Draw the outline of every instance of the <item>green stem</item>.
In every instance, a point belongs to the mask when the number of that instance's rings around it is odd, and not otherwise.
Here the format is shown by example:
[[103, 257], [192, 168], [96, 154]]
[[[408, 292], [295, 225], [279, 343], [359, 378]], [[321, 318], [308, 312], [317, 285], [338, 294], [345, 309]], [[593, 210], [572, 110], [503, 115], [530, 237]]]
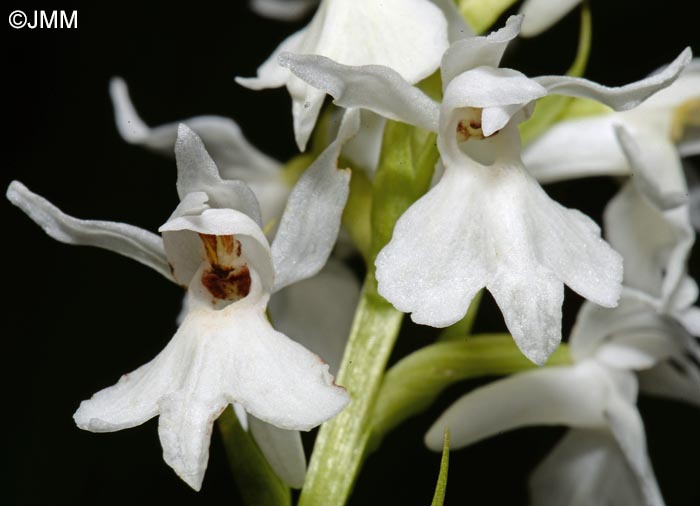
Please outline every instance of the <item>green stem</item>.
[[371, 428], [370, 419], [386, 365], [399, 331], [403, 315], [376, 293], [376, 282], [371, 271], [365, 282], [342, 363], [336, 381], [349, 390], [351, 400], [347, 407], [337, 416], [322, 426], [317, 437], [299, 504], [301, 506], [341, 506], [347, 502], [357, 475], [360, 469]]

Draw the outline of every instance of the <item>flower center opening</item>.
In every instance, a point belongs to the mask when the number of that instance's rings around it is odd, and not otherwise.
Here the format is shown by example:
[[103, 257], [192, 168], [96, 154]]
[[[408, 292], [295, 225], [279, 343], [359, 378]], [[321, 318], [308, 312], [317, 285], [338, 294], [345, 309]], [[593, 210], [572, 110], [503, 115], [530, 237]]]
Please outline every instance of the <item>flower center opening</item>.
[[472, 118], [473, 119], [463, 119], [458, 122], [456, 130], [458, 141], [463, 142], [472, 139], [485, 139], [481, 126], [481, 120]]
[[202, 240], [210, 267], [203, 272], [201, 280], [202, 284], [215, 298], [234, 302], [247, 296], [251, 286], [251, 278], [249, 268], [242, 258], [241, 243], [232, 235], [225, 235], [221, 236], [205, 234], [199, 234], [200, 239]]

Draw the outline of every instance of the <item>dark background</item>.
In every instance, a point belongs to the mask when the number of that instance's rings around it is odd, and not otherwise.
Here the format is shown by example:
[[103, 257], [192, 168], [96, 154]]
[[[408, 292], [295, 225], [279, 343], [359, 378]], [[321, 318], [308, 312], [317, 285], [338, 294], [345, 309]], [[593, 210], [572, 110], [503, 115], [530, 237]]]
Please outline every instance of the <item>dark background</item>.
[[[78, 9], [78, 30], [15, 30], [5, 25], [4, 60], [5, 108], [2, 186], [16, 178], [76, 217], [123, 221], [155, 231], [177, 204], [174, 163], [121, 141], [114, 126], [107, 88], [109, 77], [118, 74], [127, 80], [135, 103], [145, 120], [153, 125], [207, 113], [236, 118], [254, 145], [283, 160], [294, 154], [288, 94], [281, 90], [253, 92], [235, 85], [234, 75], [249, 76], [285, 36], [304, 25], [263, 20], [249, 11], [244, 1], [200, 2], [177, 5], [172, 2], [129, 7], [123, 2], [36, 3], [16, 2], [4, 9], [6, 18], [12, 10]], [[155, 500], [177, 504], [239, 504], [217, 434], [213, 437], [209, 465], [202, 492], [194, 493], [163, 463], [154, 420], [134, 429], [110, 434], [93, 434], [76, 429], [71, 418], [80, 401], [152, 358], [172, 336], [182, 293], [178, 288], [137, 263], [101, 249], [67, 247], [48, 238], [20, 212], [3, 200], [5, 298], [12, 302], [3, 311], [7, 326], [3, 336], [3, 400], [10, 473], [5, 490], [20, 504], [140, 504]], [[683, 0], [655, 2], [593, 0], [594, 44], [587, 77], [612, 86], [640, 78], [675, 57], [687, 44], [700, 51], [697, 24]], [[519, 430], [451, 454], [447, 504], [525, 504], [527, 475], [563, 432], [562, 428]], [[438, 401], [434, 410], [401, 426], [368, 461], [359, 481], [352, 504], [430, 504], [440, 457], [422, 448], [422, 435], [442, 409], [477, 382], [452, 387]], [[640, 402], [655, 470], [669, 506], [698, 504], [697, 460], [700, 453], [700, 412], [678, 403], [643, 398]], [[531, 75], [564, 72], [573, 58], [578, 30], [577, 13], [538, 39], [516, 43], [507, 62]], [[604, 204], [617, 190], [613, 181], [598, 179], [548, 187], [554, 197], [599, 219]], [[487, 300], [479, 326], [483, 329], [502, 329], [502, 318]], [[426, 342], [409, 330], [400, 340], [394, 360]], [[571, 326], [579, 300], [568, 292], [565, 331]]]

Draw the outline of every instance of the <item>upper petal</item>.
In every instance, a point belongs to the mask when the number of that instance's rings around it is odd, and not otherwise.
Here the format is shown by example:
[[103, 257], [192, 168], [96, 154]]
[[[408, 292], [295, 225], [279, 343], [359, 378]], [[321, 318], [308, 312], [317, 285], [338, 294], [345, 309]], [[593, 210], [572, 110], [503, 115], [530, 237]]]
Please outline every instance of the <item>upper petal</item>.
[[301, 177], [291, 192], [271, 248], [276, 275], [274, 291], [276, 291], [290, 284], [314, 275], [322, 268], [331, 252], [339, 231], [341, 217], [349, 192], [350, 172], [337, 167], [338, 158], [343, 145], [347, 140], [356, 134], [359, 128], [359, 111], [352, 110], [345, 113], [336, 139], [322, 152]]
[[620, 87], [607, 87], [585, 79], [566, 76], [544, 76], [533, 79], [545, 87], [550, 94], [556, 94], [592, 98], [609, 106], [616, 110], [628, 110], [638, 105], [656, 92], [668, 86], [678, 77], [685, 67], [691, 61], [692, 55], [690, 48], [686, 48], [675, 60], [661, 71], [639, 81]]
[[347, 66], [321, 56], [285, 53], [280, 56], [280, 64], [288, 68], [301, 79], [333, 96], [335, 104], [347, 108], [366, 108], [384, 117], [416, 125], [428, 130], [437, 131], [438, 106], [433, 100], [412, 85], [393, 69], [376, 65], [357, 67]]
[[162, 239], [157, 235], [143, 229], [122, 223], [94, 220], [80, 220], [65, 214], [45, 199], [27, 189], [21, 182], [13, 181], [8, 187], [6, 195], [9, 201], [21, 209], [50, 236], [56, 240], [68, 244], [94, 246], [109, 250], [131, 258], [155, 270], [168, 279], [174, 281], [168, 265]]
[[486, 36], [464, 38], [452, 44], [443, 55], [441, 65], [443, 89], [458, 75], [466, 71], [482, 66], [498, 67], [509, 42], [518, 36], [523, 20], [523, 16], [510, 16], [504, 27]]
[[203, 143], [199, 136], [185, 124], [180, 124], [178, 128], [178, 135], [175, 145], [175, 154], [178, 171], [177, 187], [179, 196], [182, 200], [188, 193], [203, 192], [209, 196], [208, 205], [212, 207], [238, 210], [251, 217], [262, 228], [262, 222], [259, 205], [255, 196], [252, 191], [244, 182], [235, 180], [222, 180], [217, 167], [205, 148]]

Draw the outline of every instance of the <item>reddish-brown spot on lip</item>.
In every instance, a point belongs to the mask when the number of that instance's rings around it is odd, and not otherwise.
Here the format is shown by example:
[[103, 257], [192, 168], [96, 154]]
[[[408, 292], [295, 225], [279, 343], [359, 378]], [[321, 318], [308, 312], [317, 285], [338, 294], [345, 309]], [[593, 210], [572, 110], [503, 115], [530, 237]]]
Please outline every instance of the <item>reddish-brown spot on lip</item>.
[[204, 246], [210, 268], [204, 271], [201, 280], [204, 287], [217, 299], [235, 301], [247, 296], [250, 290], [251, 280], [249, 268], [241, 259], [241, 243], [232, 235], [223, 235], [219, 236], [207, 234], [199, 234]]
[[218, 265], [212, 265], [211, 269], [206, 270], [202, 275], [202, 283], [214, 297], [223, 300], [238, 300], [248, 295], [251, 285], [251, 279], [249, 270], [246, 265], [233, 269], [222, 267]]

